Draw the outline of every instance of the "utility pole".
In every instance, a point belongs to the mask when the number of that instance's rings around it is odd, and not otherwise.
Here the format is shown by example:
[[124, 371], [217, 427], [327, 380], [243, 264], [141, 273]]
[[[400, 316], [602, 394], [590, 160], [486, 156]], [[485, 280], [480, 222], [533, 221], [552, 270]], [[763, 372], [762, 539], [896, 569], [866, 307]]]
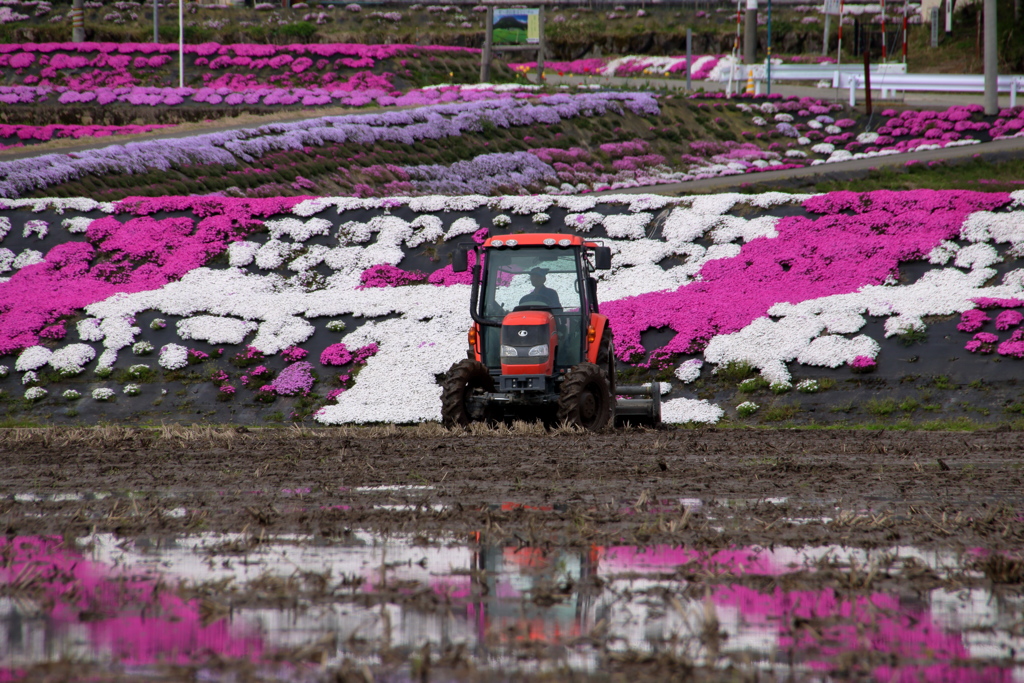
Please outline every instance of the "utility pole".
[[985, 114], [991, 116], [997, 114], [999, 110], [998, 103], [997, 78], [998, 74], [997, 47], [997, 0], [984, 0], [983, 6], [984, 20], [984, 83], [985, 87], [984, 102]]
[[766, 48], [767, 52], [766, 67], [766, 94], [771, 95], [771, 81], [772, 37], [772, 0], [768, 0], [767, 19], [767, 33]]
[[754, 64], [756, 60], [757, 28], [758, 0], [747, 0], [745, 19], [744, 36], [744, 51], [743, 60], [744, 64]]
[[84, 13], [83, 0], [73, 0], [71, 13], [72, 19], [72, 41], [78, 43], [85, 42], [84, 19]]
[[692, 75], [692, 31], [690, 27], [687, 27], [686, 32], [686, 63], [687, 67], [686, 76], [686, 89], [688, 92], [692, 90], [691, 73]]
[[185, 0], [178, 0], [179, 37], [179, 87], [184, 89], [184, 31], [183, 8]]
[[159, 43], [159, 0], [153, 0], [153, 43]]

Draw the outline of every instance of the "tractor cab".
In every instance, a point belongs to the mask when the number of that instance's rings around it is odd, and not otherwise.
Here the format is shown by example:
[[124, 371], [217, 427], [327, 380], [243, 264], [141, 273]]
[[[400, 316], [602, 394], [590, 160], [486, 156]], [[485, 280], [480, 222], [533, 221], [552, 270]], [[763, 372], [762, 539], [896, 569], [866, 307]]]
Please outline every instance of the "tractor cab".
[[474, 420], [495, 420], [513, 413], [532, 412], [554, 422], [567, 422], [596, 430], [615, 418], [616, 408], [615, 373], [611, 331], [606, 317], [600, 314], [594, 270], [611, 268], [610, 248], [574, 235], [540, 233], [497, 236], [487, 239], [480, 248], [458, 250], [453, 257], [453, 268], [457, 273], [473, 268], [469, 311], [474, 322], [468, 334], [468, 358], [452, 367], [445, 382], [442, 411], [446, 426], [465, 425]]
[[592, 276], [598, 251], [608, 248], [563, 235], [529, 235], [488, 239], [483, 245], [482, 272], [475, 290], [475, 304], [471, 313], [476, 324], [479, 358], [494, 374], [502, 391], [528, 391], [553, 390], [553, 380], [586, 359], [588, 348], [596, 343], [597, 327], [603, 328], [607, 320], [599, 314], [596, 296], [596, 282]]

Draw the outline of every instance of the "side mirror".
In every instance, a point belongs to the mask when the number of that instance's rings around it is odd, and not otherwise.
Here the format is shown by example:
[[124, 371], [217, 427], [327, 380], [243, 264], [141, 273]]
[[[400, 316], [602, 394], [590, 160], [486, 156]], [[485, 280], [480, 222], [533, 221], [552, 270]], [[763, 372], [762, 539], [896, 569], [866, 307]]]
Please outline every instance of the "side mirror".
[[598, 270], [607, 270], [611, 269], [611, 264], [612, 256], [610, 247], [595, 247], [595, 268]]
[[452, 257], [452, 266], [454, 272], [466, 272], [468, 269], [468, 247], [464, 245], [457, 248]]

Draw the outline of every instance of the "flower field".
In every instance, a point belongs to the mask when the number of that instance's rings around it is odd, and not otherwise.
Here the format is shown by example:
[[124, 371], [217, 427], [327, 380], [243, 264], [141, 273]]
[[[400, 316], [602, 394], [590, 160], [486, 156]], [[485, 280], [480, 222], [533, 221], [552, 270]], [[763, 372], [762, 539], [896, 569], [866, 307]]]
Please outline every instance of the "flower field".
[[813, 165], [959, 145], [1024, 134], [1024, 108], [1005, 109], [996, 117], [983, 117], [977, 106], [959, 106], [936, 112], [884, 110], [882, 125], [868, 133], [858, 120], [843, 116], [843, 106], [811, 98], [657, 97], [649, 93], [577, 92], [552, 93], [513, 85], [484, 88], [466, 87], [436, 88], [377, 98], [377, 105], [425, 105], [404, 111], [324, 117], [172, 140], [155, 140], [86, 151], [71, 157], [56, 154], [0, 163], [0, 196], [89, 196], [106, 201], [132, 196], [220, 192], [232, 196], [259, 196], [351, 194], [358, 197], [445, 194], [585, 193]]
[[[758, 418], [756, 390], [813, 394], [835, 379], [887, 374], [908, 354], [893, 343], [929, 339], [921, 354], [964, 357], [971, 364], [1001, 362], [1000, 375], [1021, 376], [1024, 270], [1015, 266], [1024, 246], [1024, 193], [918, 192], [724, 195], [675, 199], [653, 195], [587, 196], [425, 196], [413, 198], [291, 197], [252, 199], [197, 197], [134, 198], [108, 204], [80, 198], [4, 200], [0, 228], [0, 349], [7, 411], [41, 406], [91, 414], [103, 409], [140, 412], [181, 405], [168, 388], [217, 409], [332, 424], [438, 420], [438, 375], [464, 354], [469, 287], [447, 264], [454, 245], [490, 234], [536, 230], [578, 232], [606, 241], [615, 253], [613, 270], [600, 274], [601, 309], [612, 321], [622, 372], [666, 382], [665, 421], [679, 423]], [[738, 366], [757, 374], [729, 386]], [[927, 336], [932, 326], [952, 334]]]

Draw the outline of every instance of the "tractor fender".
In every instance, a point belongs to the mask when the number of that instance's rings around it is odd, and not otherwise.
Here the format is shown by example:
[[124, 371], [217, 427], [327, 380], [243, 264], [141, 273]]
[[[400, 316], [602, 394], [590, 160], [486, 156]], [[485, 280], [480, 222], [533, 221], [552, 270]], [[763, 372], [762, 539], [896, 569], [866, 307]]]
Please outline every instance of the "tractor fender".
[[588, 343], [586, 355], [587, 361], [596, 364], [601, 340], [605, 329], [608, 325], [608, 318], [598, 313], [591, 313], [589, 326], [595, 330], [594, 341]]

